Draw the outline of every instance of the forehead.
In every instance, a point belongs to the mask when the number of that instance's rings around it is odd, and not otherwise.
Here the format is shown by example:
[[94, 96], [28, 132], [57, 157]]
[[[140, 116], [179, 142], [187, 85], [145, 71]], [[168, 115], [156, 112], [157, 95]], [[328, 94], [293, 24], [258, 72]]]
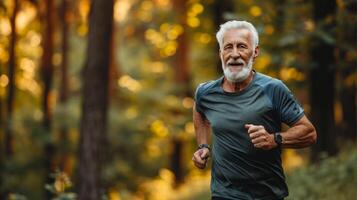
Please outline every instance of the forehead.
[[251, 44], [253, 43], [253, 39], [252, 34], [248, 29], [242, 28], [238, 28], [240, 29], [231, 29], [226, 31], [223, 36], [223, 45], [229, 43], [247, 43]]

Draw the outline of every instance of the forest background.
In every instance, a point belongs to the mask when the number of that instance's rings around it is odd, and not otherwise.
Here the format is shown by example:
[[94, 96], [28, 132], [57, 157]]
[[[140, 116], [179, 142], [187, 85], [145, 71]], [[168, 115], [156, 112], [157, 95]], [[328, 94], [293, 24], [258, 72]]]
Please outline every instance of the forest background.
[[220, 24], [231, 19], [247, 20], [253, 23], [259, 32], [261, 53], [254, 65], [256, 71], [281, 79], [291, 89], [318, 131], [318, 143], [311, 148], [299, 150], [284, 149], [282, 157], [290, 190], [289, 199], [354, 199], [357, 195], [355, 188], [357, 184], [356, 110], [357, 62], [357, 0], [274, 0], [268, 1], [248, 0], [130, 0], [0, 0], [0, 199], [22, 200], [27, 199], [108, 199], [112, 200], [129, 199], [165, 200], [170, 199], [209, 199], [210, 170], [198, 170], [192, 165], [191, 156], [197, 147], [192, 120], [192, 110], [195, 89], [199, 83], [214, 79], [222, 75], [215, 34]]

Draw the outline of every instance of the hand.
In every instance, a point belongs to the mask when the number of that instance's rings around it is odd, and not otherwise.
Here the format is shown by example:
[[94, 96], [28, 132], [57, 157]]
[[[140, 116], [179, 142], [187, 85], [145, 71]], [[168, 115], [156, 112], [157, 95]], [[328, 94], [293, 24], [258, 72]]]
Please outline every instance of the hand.
[[195, 166], [200, 169], [204, 169], [206, 167], [208, 159], [209, 159], [210, 155], [210, 150], [207, 148], [201, 148], [203, 149], [198, 149], [193, 155], [192, 160]]
[[259, 125], [247, 124], [246, 123], [245, 128], [248, 129], [248, 133], [254, 146], [254, 147], [266, 150], [269, 150], [274, 148], [278, 146], [275, 141], [274, 139], [274, 135], [273, 134], [269, 134], [265, 129], [264, 126]]

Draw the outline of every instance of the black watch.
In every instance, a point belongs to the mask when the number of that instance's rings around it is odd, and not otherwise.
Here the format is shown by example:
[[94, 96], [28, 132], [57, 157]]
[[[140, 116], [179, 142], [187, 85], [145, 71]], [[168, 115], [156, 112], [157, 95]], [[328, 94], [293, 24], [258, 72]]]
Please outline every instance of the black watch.
[[211, 150], [211, 149], [209, 145], [207, 144], [200, 144], [199, 146], [198, 144], [198, 149], [202, 149], [205, 148], [209, 149], [210, 152]]
[[274, 133], [274, 141], [277, 143], [278, 147], [282, 147], [281, 146], [283, 142], [283, 139], [281, 135], [281, 133], [277, 132], [278, 133]]

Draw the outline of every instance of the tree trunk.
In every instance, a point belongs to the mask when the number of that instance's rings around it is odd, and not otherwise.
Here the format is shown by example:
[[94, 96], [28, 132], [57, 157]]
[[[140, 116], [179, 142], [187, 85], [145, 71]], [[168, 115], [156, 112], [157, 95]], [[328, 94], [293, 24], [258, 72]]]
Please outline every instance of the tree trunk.
[[[334, 45], [329, 43], [317, 35], [312, 38], [312, 43], [311, 58], [316, 62], [310, 71], [310, 93], [311, 115], [312, 122], [316, 127], [318, 135], [318, 140], [317, 145], [314, 146], [313, 150], [313, 160], [317, 160], [320, 152], [328, 153], [328, 155], [334, 155], [337, 151], [336, 144], [334, 118], [334, 102], [335, 94], [334, 90], [335, 82], [335, 68], [334, 49]], [[329, 1], [327, 2], [318, 0], [314, 0], [313, 5], [314, 19], [317, 25], [321, 25], [322, 31], [330, 34], [334, 34], [328, 31], [333, 29], [336, 21], [332, 20], [328, 23], [326, 21], [326, 17], [332, 17], [335, 15], [336, 5], [335, 1]]]
[[[178, 19], [178, 23], [182, 26], [184, 30], [182, 34], [177, 37], [178, 46], [174, 58], [175, 82], [179, 88], [179, 95], [183, 98], [186, 96], [190, 96], [190, 81], [188, 63], [188, 54], [187, 35], [186, 30], [187, 32], [186, 21], [186, 8], [187, 0], [174, 0], [173, 4], [177, 11], [176, 15], [176, 19]], [[175, 187], [179, 186], [183, 182], [184, 176], [184, 167], [182, 162], [183, 158], [182, 159], [183, 154], [182, 154], [184, 142], [182, 140], [176, 133], [172, 139], [172, 152], [170, 160], [170, 167], [175, 176]], [[173, 113], [174, 115], [181, 113]]]
[[[12, 122], [13, 118], [12, 116], [13, 112], [15, 92], [15, 82], [16, 62], [15, 49], [17, 37], [16, 30], [16, 19], [19, 8], [19, 4], [18, 0], [14, 0], [14, 5], [12, 15], [10, 19], [11, 33], [9, 45], [9, 52], [8, 73], [8, 77], [9, 81], [8, 86], [8, 95], [6, 101], [6, 118], [4, 130], [4, 150], [1, 145], [0, 160], [0, 199], [6, 199], [9, 192], [3, 185], [4, 181], [3, 177], [6, 170], [4, 164], [6, 161], [12, 158], [14, 151], [14, 147], [13, 130], [12, 132], [13, 127]], [[0, 112], [1, 118], [3, 117], [3, 112]], [[3, 125], [1, 120], [0, 124]]]
[[[66, 107], [68, 96], [68, 40], [69, 34], [68, 29], [68, 10], [69, 6], [68, 4], [68, 0], [62, 0], [61, 10], [60, 17], [62, 24], [61, 28], [62, 36], [62, 43], [61, 47], [62, 51], [61, 74], [61, 78], [59, 96], [59, 103], [64, 107]], [[66, 147], [68, 147], [68, 131], [66, 123], [65, 123], [60, 126], [60, 137], [61, 141], [60, 158], [60, 167], [63, 172], [70, 173], [69, 169], [67, 169], [68, 155], [68, 151]], [[66, 108], [63, 117], [67, 117], [67, 110]]]
[[349, 48], [355, 48], [356, 44], [355, 38], [357, 29], [357, 24], [355, 20], [349, 20], [349, 17], [352, 15], [356, 16], [357, 12], [357, 2], [349, 2], [346, 6], [342, 12], [349, 13], [341, 20], [342, 26], [339, 30], [342, 32], [341, 36], [341, 40], [338, 44], [342, 44], [339, 57], [341, 61], [338, 63], [344, 63], [340, 68], [341, 82], [342, 80], [341, 87], [340, 96], [342, 107], [342, 117], [343, 121], [342, 128], [345, 136], [352, 141], [356, 141], [357, 137], [356, 116], [356, 97], [357, 89], [356, 80], [351, 80], [351, 76], [356, 74], [357, 59], [350, 59], [348, 54]]
[[79, 161], [78, 178], [78, 194], [79, 200], [97, 200], [101, 198], [100, 189], [100, 182], [101, 164], [103, 160], [102, 145], [105, 141], [107, 116], [108, 98], [108, 88], [110, 56], [111, 40], [113, 17], [113, 0], [106, 1], [98, 0], [91, 1], [91, 9], [89, 19], [89, 29], [87, 55], [83, 76], [83, 80], [82, 113], [80, 131]]
[[53, 74], [53, 66], [52, 62], [53, 52], [53, 43], [54, 21], [54, 4], [53, 0], [46, 0], [46, 3], [45, 26], [43, 38], [44, 40], [43, 45], [42, 68], [42, 76], [44, 91], [42, 104], [44, 117], [43, 118], [43, 125], [47, 131], [50, 129], [51, 121], [51, 117], [50, 98], [50, 93], [52, 84]]
[[[44, 163], [46, 171], [46, 175], [45, 184], [53, 184], [53, 178], [51, 175], [54, 171], [53, 161], [52, 163], [54, 152], [55, 150], [51, 140], [51, 116], [50, 97], [50, 93], [52, 84], [53, 76], [53, 68], [52, 60], [54, 47], [53, 43], [54, 29], [54, 12], [55, 12], [53, 0], [45, 0], [45, 12], [43, 20], [45, 25], [43, 33], [43, 47], [42, 64], [41, 68], [42, 70], [43, 92], [42, 106], [43, 112], [43, 118], [42, 123], [46, 134], [49, 134], [49, 140], [45, 142], [44, 147]], [[53, 196], [52, 192], [46, 190], [46, 199], [51, 199]]]
[[13, 121], [12, 123], [13, 118], [12, 117], [14, 104], [15, 90], [15, 81], [16, 65], [15, 48], [17, 36], [16, 33], [16, 18], [18, 11], [19, 7], [19, 3], [18, 0], [14, 0], [14, 6], [12, 16], [10, 20], [11, 30], [11, 34], [9, 48], [9, 61], [8, 76], [9, 80], [8, 87], [8, 96], [6, 104], [6, 114], [7, 118], [5, 132], [5, 155], [10, 158], [12, 156], [14, 149], [14, 143], [12, 133], [13, 125], [12, 127]]

